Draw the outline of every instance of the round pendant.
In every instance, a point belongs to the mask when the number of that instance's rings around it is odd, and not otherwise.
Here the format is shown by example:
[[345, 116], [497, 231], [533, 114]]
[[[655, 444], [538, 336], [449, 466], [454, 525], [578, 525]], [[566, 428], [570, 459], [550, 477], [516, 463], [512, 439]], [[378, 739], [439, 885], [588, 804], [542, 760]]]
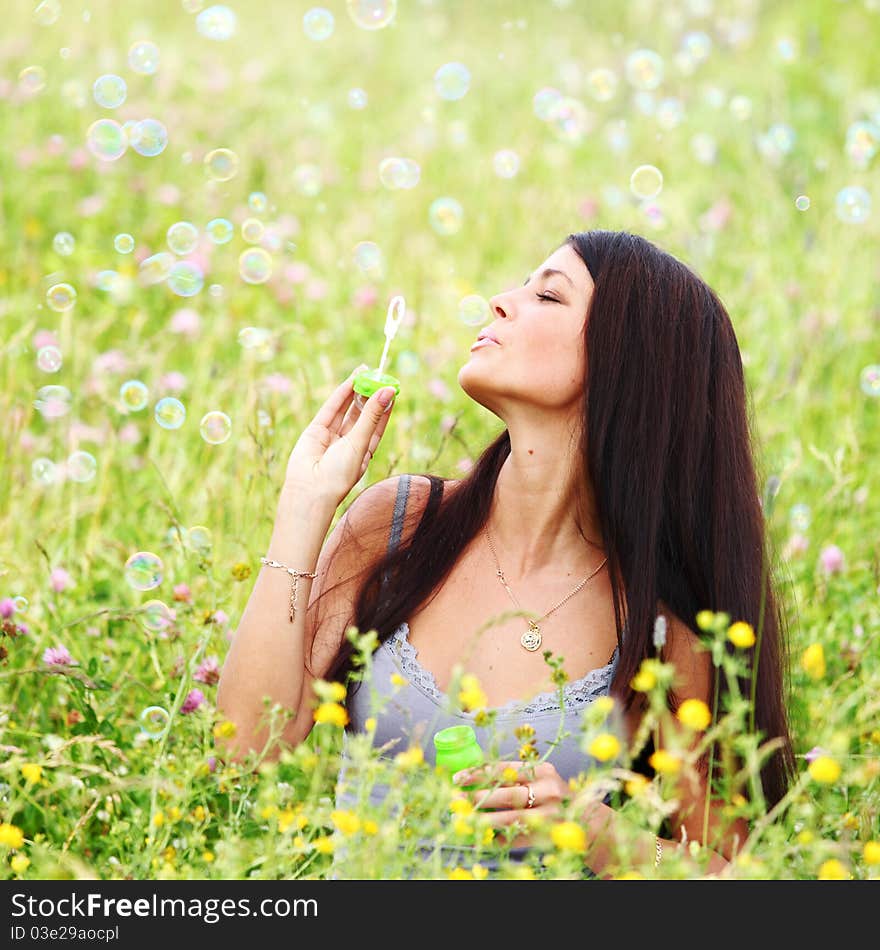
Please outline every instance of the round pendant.
[[524, 648], [531, 652], [535, 652], [540, 648], [542, 641], [542, 637], [539, 628], [534, 624], [530, 622], [529, 626], [529, 630], [524, 633], [521, 638], [521, 643]]

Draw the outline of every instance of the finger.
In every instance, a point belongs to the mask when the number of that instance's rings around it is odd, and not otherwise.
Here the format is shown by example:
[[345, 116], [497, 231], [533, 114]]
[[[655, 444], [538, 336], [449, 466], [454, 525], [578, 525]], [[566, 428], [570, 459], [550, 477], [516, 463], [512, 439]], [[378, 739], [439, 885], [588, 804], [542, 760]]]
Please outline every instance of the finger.
[[530, 766], [524, 766], [521, 761], [497, 761], [457, 772], [453, 777], [453, 781], [457, 784], [485, 784], [509, 780], [509, 776], [504, 775], [505, 771], [509, 769], [516, 773], [516, 782], [528, 781], [530, 777], [534, 777], [534, 768]]
[[[505, 786], [485, 792], [480, 791], [474, 792], [475, 800], [475, 806], [480, 809], [493, 810], [525, 809], [528, 798], [528, 790], [525, 785], [514, 785], [512, 786]], [[537, 803], [533, 807], [537, 807]]]
[[352, 445], [358, 455], [363, 458], [369, 449], [372, 437], [378, 432], [383, 421], [383, 416], [390, 416], [390, 412], [386, 413], [385, 408], [379, 401], [379, 396], [383, 391], [384, 387], [369, 397], [351, 428], [344, 436]]
[[337, 386], [327, 399], [316, 415], [314, 421], [319, 425], [331, 429], [337, 416], [340, 412], [344, 413], [352, 397], [354, 377], [363, 367], [359, 367], [351, 373], [349, 377]]

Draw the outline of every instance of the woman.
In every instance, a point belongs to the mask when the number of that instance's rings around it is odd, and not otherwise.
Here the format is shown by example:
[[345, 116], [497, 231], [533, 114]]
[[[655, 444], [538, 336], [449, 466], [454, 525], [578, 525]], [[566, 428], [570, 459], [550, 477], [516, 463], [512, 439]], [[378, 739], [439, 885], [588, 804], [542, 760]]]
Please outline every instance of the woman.
[[[711, 656], [700, 647], [695, 617], [702, 610], [722, 611], [762, 632], [751, 663], [755, 673], [755, 727], [779, 746], [761, 770], [766, 806], [779, 802], [795, 771], [783, 696], [784, 620], [765, 568], [765, 528], [750, 440], [743, 370], [734, 329], [717, 295], [685, 265], [637, 235], [597, 230], [571, 235], [519, 286], [491, 298], [492, 323], [481, 331], [495, 340], [476, 345], [457, 376], [462, 389], [506, 424], [464, 478], [445, 485], [438, 479], [389, 478], [367, 489], [349, 507], [324, 546], [323, 541], [338, 506], [365, 471], [391, 416], [373, 395], [360, 414], [351, 405], [351, 377], [332, 394], [292, 451], [267, 558], [320, 578], [314, 591], [307, 576], [297, 582], [300, 609], [285, 616], [292, 590], [283, 570], [261, 570], [226, 660], [217, 703], [239, 727], [236, 755], [258, 747], [263, 695], [298, 712], [282, 737], [294, 745], [304, 740], [313, 724], [313, 678], [346, 681], [355, 647], [343, 634], [350, 624], [380, 634], [373, 665], [397, 659], [411, 682], [377, 724], [377, 737], [421, 741], [427, 761], [433, 761], [432, 730], [460, 718], [418, 723], [409, 713], [425, 700], [444, 698], [457, 662], [477, 677], [489, 708], [527, 710], [517, 702], [556, 692], [543, 651], [562, 657], [569, 682], [586, 687], [563, 712], [575, 723], [585, 704], [606, 692], [616, 700], [626, 738], [632, 737], [642, 716], [644, 696], [630, 685], [643, 660], [655, 654], [653, 634], [658, 615], [667, 621], [662, 658], [676, 667], [671, 709], [690, 697], [714, 706]], [[723, 802], [712, 801], [705, 826], [706, 779], [686, 789], [662, 839], [646, 831], [637, 844], [645, 859], [697, 839], [711, 851], [708, 873], [723, 870], [748, 833], [742, 819], [705, 842], [703, 829], [720, 827]], [[534, 811], [552, 819], [568, 789], [567, 779], [586, 764], [572, 748], [553, 750], [530, 780], [509, 781], [479, 800], [500, 828]], [[619, 815], [605, 802], [584, 819], [588, 838], [613, 834]], [[352, 725], [362, 726], [368, 712], [362, 683], [348, 696]], [[603, 874], [611, 852], [599, 842], [587, 855], [590, 872]], [[474, 637], [494, 617], [521, 608], [539, 620], [533, 625], [514, 615]], [[504, 763], [492, 762], [482, 775], [497, 776]], [[515, 841], [525, 852], [530, 839], [524, 834]], [[749, 696], [751, 675], [740, 688]]]

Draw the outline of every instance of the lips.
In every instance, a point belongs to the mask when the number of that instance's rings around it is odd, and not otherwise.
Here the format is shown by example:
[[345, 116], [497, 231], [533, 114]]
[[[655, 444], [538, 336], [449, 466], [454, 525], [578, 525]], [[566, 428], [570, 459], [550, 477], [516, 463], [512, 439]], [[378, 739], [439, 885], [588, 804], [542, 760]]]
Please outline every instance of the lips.
[[477, 342], [481, 340], [486, 338], [490, 339], [496, 343], [500, 345], [500, 342], [496, 336], [490, 329], [484, 329], [479, 332], [477, 339]]
[[473, 343], [470, 349], [472, 351], [479, 348], [491, 347], [500, 345], [493, 337], [483, 336]]

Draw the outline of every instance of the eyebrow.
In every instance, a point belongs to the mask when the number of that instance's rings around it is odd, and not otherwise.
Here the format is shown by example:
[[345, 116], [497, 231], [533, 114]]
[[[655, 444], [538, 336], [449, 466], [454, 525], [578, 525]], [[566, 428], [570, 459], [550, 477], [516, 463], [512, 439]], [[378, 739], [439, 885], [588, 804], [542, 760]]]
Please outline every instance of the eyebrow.
[[[543, 278], [555, 275], [561, 276], [567, 280], [570, 285], [574, 288], [574, 283], [568, 275], [558, 269], [546, 268], [537, 276]], [[523, 286], [527, 285], [531, 279], [531, 274], [526, 279]]]

